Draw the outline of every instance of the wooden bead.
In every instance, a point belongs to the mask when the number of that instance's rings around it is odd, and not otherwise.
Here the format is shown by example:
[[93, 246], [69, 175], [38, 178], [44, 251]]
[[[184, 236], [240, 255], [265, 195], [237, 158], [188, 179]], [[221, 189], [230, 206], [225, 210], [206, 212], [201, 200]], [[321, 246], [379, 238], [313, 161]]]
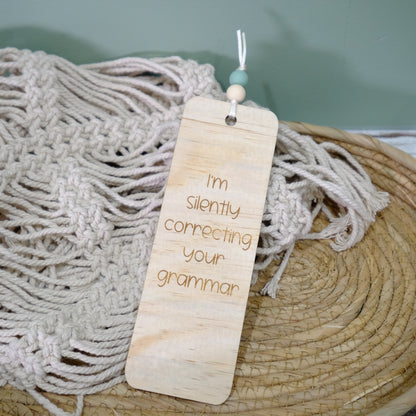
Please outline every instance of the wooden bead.
[[233, 101], [234, 100], [238, 103], [240, 103], [245, 99], [246, 93], [245, 89], [241, 85], [235, 84], [230, 86], [227, 90], [226, 94], [229, 101]]

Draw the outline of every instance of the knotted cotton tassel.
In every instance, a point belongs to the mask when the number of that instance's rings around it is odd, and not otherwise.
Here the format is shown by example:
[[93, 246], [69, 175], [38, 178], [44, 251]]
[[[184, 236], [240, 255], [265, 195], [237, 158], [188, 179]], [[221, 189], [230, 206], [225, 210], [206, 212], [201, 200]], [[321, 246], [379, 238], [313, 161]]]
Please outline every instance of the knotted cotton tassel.
[[[358, 162], [344, 148], [329, 142], [317, 143], [309, 136], [299, 134], [281, 123], [277, 141], [276, 154], [274, 158], [257, 255], [262, 261], [258, 264], [262, 269], [285, 252], [283, 259], [273, 278], [266, 285], [261, 292], [275, 298], [279, 281], [287, 264], [295, 242], [301, 239], [334, 239], [330, 246], [337, 251], [345, 250], [353, 246], [362, 239], [366, 231], [375, 218], [376, 213], [388, 205], [388, 193], [377, 191], [368, 175]], [[322, 231], [313, 233], [310, 232], [314, 219], [321, 211], [330, 222]], [[334, 203], [338, 209], [332, 213]], [[330, 208], [328, 200], [333, 201]]]

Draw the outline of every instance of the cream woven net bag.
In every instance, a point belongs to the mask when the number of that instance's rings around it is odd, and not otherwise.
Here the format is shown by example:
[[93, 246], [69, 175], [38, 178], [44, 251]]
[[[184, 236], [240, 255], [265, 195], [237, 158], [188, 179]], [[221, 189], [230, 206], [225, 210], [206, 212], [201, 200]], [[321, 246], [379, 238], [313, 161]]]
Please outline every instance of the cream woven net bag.
[[[38, 52], [3, 49], [0, 53], [0, 382], [25, 390], [56, 415], [67, 414], [44, 397], [41, 391], [79, 396], [76, 414], [81, 414], [83, 395], [99, 392], [124, 380], [124, 367], [173, 150], [184, 104], [195, 94], [224, 100], [224, 95], [214, 76], [214, 68], [176, 57], [150, 60], [130, 58], [90, 65], [76, 66], [61, 58]], [[279, 133], [265, 209], [253, 280], [257, 282], [258, 272], [283, 255], [280, 267], [261, 291], [275, 297], [278, 284], [296, 241], [300, 239], [331, 239], [334, 250], [348, 249], [361, 240], [378, 211], [387, 205], [387, 194], [376, 190], [366, 172], [349, 153], [337, 145], [328, 142], [318, 143], [282, 124]], [[312, 226], [318, 214], [326, 218], [326, 223], [312, 232]]]

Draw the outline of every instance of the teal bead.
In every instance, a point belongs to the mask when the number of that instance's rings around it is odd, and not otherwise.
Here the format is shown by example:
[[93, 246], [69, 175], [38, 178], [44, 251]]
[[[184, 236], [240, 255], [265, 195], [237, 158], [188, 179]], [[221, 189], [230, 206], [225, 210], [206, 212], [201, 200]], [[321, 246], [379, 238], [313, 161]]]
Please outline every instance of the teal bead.
[[229, 81], [230, 85], [238, 84], [239, 85], [243, 86], [243, 87], [247, 85], [248, 81], [248, 76], [246, 72], [242, 70], [235, 70], [230, 74]]

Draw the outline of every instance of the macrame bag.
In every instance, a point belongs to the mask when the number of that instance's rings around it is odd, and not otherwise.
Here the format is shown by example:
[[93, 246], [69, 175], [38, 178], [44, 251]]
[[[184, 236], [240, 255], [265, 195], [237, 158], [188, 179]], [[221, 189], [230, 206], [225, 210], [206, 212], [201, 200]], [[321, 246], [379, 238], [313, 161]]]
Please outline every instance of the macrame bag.
[[[81, 414], [83, 395], [99, 392], [124, 380], [124, 368], [167, 177], [184, 104], [196, 94], [225, 101], [225, 96], [214, 76], [214, 67], [174, 57], [161, 59], [126, 58], [97, 64], [76, 66], [61, 58], [43, 53], [8, 48], [0, 52], [0, 384], [8, 383], [31, 394], [55, 415], [67, 414], [48, 401], [39, 391], [78, 395], [77, 415]], [[332, 239], [333, 250], [345, 250], [360, 241], [378, 211], [387, 205], [388, 195], [377, 191], [364, 170], [347, 151], [332, 143], [317, 143], [307, 136], [300, 135], [281, 123], [270, 180], [253, 279], [274, 260], [282, 257], [279, 269], [261, 292], [273, 297], [295, 242], [301, 239]], [[319, 212], [327, 218], [327, 225], [317, 232], [310, 232], [314, 221]]]

